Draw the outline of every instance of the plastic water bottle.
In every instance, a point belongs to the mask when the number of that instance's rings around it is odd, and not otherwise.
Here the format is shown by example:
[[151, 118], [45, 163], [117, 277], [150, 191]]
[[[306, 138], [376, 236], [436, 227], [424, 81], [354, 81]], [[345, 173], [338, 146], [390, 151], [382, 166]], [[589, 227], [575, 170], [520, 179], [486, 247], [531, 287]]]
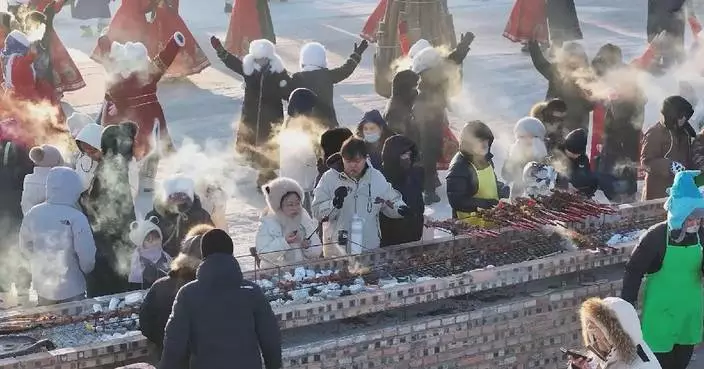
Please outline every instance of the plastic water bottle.
[[353, 214], [350, 230], [349, 242], [350, 246], [350, 255], [358, 255], [362, 253], [363, 237], [363, 219], [356, 214]]

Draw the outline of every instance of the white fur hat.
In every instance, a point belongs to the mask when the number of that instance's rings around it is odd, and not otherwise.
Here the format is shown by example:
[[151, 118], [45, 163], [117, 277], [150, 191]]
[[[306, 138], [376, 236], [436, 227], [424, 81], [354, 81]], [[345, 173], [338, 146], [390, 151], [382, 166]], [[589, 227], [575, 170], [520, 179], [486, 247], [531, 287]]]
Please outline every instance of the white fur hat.
[[411, 70], [416, 73], [419, 74], [429, 69], [436, 67], [442, 63], [443, 58], [439, 51], [433, 47], [429, 47], [422, 50], [413, 58]]
[[148, 59], [148, 52], [144, 44], [139, 42], [127, 42], [124, 46], [125, 57], [129, 60], [133, 60], [137, 61], [144, 60]]
[[421, 51], [432, 46], [429, 41], [428, 41], [424, 39], [420, 39], [414, 43], [409, 50], [408, 55], [409, 58], [413, 59]]
[[258, 39], [250, 42], [249, 47], [249, 54], [253, 56], [256, 59], [260, 59], [265, 58], [270, 60], [274, 58], [275, 53], [275, 45], [270, 41], [266, 39]]
[[164, 194], [167, 197], [171, 195], [179, 193], [183, 193], [187, 195], [192, 201], [196, 198], [194, 197], [195, 191], [195, 183], [193, 179], [184, 176], [178, 175], [168, 179], [163, 182], [163, 186]]
[[158, 218], [151, 216], [148, 220], [144, 220], [134, 221], [130, 224], [130, 228], [129, 237], [135, 246], [140, 247], [142, 246], [148, 234], [152, 232], [157, 232], [161, 238], [163, 234], [158, 226]]
[[264, 195], [268, 206], [271, 211], [275, 212], [281, 210], [281, 202], [286, 195], [290, 193], [296, 193], [299, 197], [299, 199], [303, 200], [304, 192], [301, 186], [293, 179], [284, 177], [279, 177], [262, 186], [262, 192]]
[[521, 136], [528, 136], [536, 138], [544, 138], [546, 135], [546, 129], [543, 123], [539, 119], [532, 117], [524, 117], [517, 121], [514, 127], [514, 136], [516, 139]]
[[320, 43], [316, 42], [309, 42], [302, 47], [300, 51], [299, 58], [299, 63], [301, 70], [305, 66], [313, 66], [321, 68], [327, 68], [327, 59], [326, 50], [324, 46]]
[[80, 133], [83, 128], [90, 124], [95, 124], [95, 120], [94, 120], [89, 116], [82, 113], [75, 112], [67, 119], [67, 123], [70, 133], [75, 139]]

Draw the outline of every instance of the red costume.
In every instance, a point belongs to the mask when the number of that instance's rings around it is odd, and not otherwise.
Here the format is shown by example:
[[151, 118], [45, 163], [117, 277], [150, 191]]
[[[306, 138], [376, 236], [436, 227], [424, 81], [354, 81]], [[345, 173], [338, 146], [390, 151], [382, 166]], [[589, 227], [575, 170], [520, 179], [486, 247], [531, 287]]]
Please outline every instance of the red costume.
[[547, 25], [546, 4], [546, 0], [516, 0], [505, 28], [503, 36], [514, 42], [527, 42], [533, 40], [540, 42], [547, 42], [549, 35]]
[[185, 45], [185, 36], [177, 32], [172, 37], [170, 41], [160, 53], [150, 61], [146, 60], [146, 71], [135, 70], [128, 74], [115, 70], [122, 59], [116, 59], [115, 50], [125, 46], [120, 45], [116, 47], [107, 36], [102, 36], [98, 42], [102, 55], [110, 55], [106, 68], [112, 79], [108, 84], [105, 96], [105, 102], [102, 115], [104, 125], [118, 124], [129, 121], [136, 123], [139, 127], [134, 146], [134, 156], [138, 161], [151, 151], [151, 140], [155, 123], [159, 124], [160, 139], [164, 145], [171, 146], [171, 141], [167, 128], [163, 110], [157, 96], [157, 84], [175, 58], [180, 49]]
[[178, 13], [178, 0], [165, 0], [156, 9], [151, 34], [155, 35], [155, 39], [152, 45], [147, 45], [150, 56], [154, 57], [161, 50], [165, 47], [175, 32], [179, 32], [184, 35], [186, 46], [181, 49], [165, 75], [166, 78], [181, 77], [199, 73], [210, 65], [209, 60]]
[[[150, 25], [147, 21], [145, 14], [153, 9], [153, 5], [151, 0], [123, 0], [121, 5], [115, 13], [108, 27], [106, 35], [109, 40], [121, 43], [130, 41], [143, 43], [149, 51], [155, 46], [152, 46], [154, 37], [148, 37], [152, 30]], [[104, 56], [102, 51], [110, 51], [109, 47], [105, 50], [98, 44], [92, 53], [91, 58], [98, 63], [102, 63]]]

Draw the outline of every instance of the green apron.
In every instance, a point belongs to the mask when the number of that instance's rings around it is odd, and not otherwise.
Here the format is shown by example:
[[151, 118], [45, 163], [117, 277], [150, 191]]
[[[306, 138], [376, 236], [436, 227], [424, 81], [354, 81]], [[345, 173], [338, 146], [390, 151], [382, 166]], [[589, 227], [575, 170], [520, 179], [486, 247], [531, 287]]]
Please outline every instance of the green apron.
[[644, 297], [642, 319], [642, 329], [645, 341], [655, 353], [663, 353], [671, 351], [675, 344], [684, 345], [695, 345], [701, 342], [704, 329], [704, 309], [702, 283], [702, 249], [701, 242], [691, 246], [674, 246], [670, 244], [668, 237], [665, 256], [659, 271], [646, 276], [644, 287]]

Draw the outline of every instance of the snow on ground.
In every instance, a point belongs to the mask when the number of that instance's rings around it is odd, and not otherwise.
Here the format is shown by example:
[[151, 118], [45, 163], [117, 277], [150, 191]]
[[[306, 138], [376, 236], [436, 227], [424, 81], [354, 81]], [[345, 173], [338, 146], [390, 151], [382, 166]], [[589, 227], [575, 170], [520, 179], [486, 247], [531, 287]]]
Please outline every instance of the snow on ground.
[[[177, 144], [188, 137], [207, 149], [208, 160], [220, 162], [214, 167], [228, 167], [231, 196], [228, 206], [229, 231], [234, 239], [238, 254], [246, 255], [254, 240], [260, 210], [266, 205], [256, 190], [252, 171], [237, 165], [232, 153], [233, 126], [239, 115], [243, 94], [241, 80], [231, 72], [216, 58], [208, 40], [212, 34], [224, 39], [229, 17], [222, 12], [223, 3], [219, 1], [181, 0], [181, 13], [200, 44], [210, 58], [214, 66], [185, 81], [161, 83], [159, 94], [165, 109], [170, 131]], [[497, 157], [497, 168], [501, 167], [504, 154], [512, 138], [511, 129], [514, 122], [526, 114], [534, 103], [544, 98], [547, 83], [533, 68], [528, 56], [520, 52], [520, 47], [501, 37], [513, 0], [449, 0], [457, 34], [471, 30], [477, 37], [464, 64], [464, 94], [457, 102], [452, 121], [453, 129], [458, 132], [463, 123], [471, 119], [483, 119], [491, 125], [497, 138], [493, 151]], [[376, 0], [292, 0], [284, 3], [274, 1], [270, 3], [278, 41], [277, 48], [289, 71], [297, 71], [298, 51], [303, 43], [314, 40], [323, 43], [329, 49], [329, 65], [341, 64], [352, 51], [354, 42], [359, 42], [357, 35], [368, 15], [376, 5]], [[626, 59], [640, 55], [645, 45], [645, 6], [604, 0], [578, 1], [578, 11], [586, 39], [584, 43], [590, 56], [604, 43], [611, 42], [622, 47]], [[56, 28], [81, 69], [88, 86], [80, 91], [67, 94], [65, 100], [77, 110], [86, 113], [96, 113], [100, 106], [104, 85], [102, 68], [88, 58], [96, 39], [80, 38], [79, 21], [70, 18], [70, 11], [67, 7], [56, 19]], [[373, 88], [373, 45], [367, 51], [360, 66], [352, 77], [337, 86], [335, 102], [340, 121], [349, 126], [355, 125], [366, 109], [383, 109], [386, 100], [376, 95]], [[444, 201], [428, 208], [426, 214], [437, 219], [449, 217], [450, 211], [443, 188], [437, 189]], [[251, 258], [245, 257], [240, 259], [246, 269], [252, 266]], [[188, 163], [203, 167], [212, 167], [213, 163]]]

